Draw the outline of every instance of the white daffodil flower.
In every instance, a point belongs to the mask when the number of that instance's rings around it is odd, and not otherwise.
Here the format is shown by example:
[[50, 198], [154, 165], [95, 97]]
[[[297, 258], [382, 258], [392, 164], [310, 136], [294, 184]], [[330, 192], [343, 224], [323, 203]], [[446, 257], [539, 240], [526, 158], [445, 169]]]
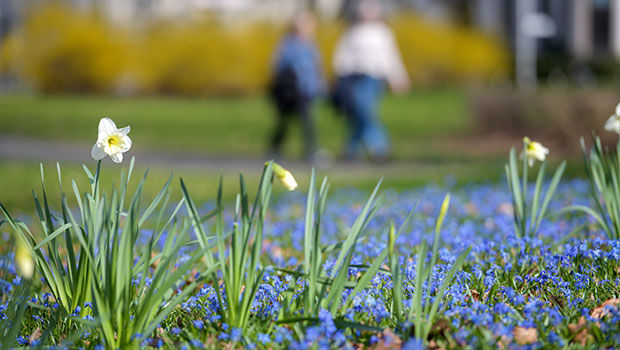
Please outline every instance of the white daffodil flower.
[[616, 107], [615, 113], [612, 115], [610, 117], [606, 122], [604, 128], [606, 131], [615, 132], [619, 134], [620, 134], [620, 102]]
[[273, 163], [273, 169], [274, 173], [279, 179], [287, 190], [292, 191], [294, 191], [298, 186], [298, 185], [294, 177], [291, 172], [285, 169], [281, 166], [275, 163]]
[[17, 243], [17, 248], [15, 254], [15, 264], [20, 274], [24, 277], [28, 278], [32, 278], [34, 271], [34, 262], [29, 248], [19, 239]]
[[535, 141], [531, 141], [527, 136], [522, 139], [526, 146], [526, 155], [528, 162], [528, 164], [531, 168], [534, 164], [535, 160], [544, 161], [549, 153], [549, 149], [545, 147], [540, 143]]
[[102, 118], [99, 123], [98, 130], [98, 138], [91, 151], [91, 156], [96, 160], [101, 160], [107, 155], [116, 163], [122, 162], [123, 158], [123, 153], [127, 151], [131, 148], [132, 142], [130, 138], [126, 135], [131, 131], [129, 126], [119, 129], [117, 128], [115, 123], [110, 118]]

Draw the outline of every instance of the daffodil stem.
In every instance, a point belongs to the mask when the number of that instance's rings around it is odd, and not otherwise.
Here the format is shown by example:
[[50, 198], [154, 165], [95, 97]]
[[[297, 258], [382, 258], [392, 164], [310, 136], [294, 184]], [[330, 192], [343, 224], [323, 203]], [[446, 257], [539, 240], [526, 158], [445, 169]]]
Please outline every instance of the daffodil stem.
[[93, 197], [97, 198], [96, 197], [98, 193], [98, 189], [99, 187], [98, 185], [100, 172], [101, 166], [101, 160], [98, 160], [96, 169], [94, 182], [93, 189]]

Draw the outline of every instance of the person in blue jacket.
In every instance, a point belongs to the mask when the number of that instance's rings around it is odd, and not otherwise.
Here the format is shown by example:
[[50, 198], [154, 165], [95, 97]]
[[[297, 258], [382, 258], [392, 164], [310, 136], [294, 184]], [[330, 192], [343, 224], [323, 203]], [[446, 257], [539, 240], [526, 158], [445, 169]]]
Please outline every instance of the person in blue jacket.
[[295, 16], [290, 29], [286, 36], [282, 39], [275, 56], [271, 88], [271, 96], [277, 109], [277, 122], [270, 141], [270, 152], [273, 157], [279, 157], [281, 153], [281, 147], [291, 120], [296, 117], [300, 119], [304, 144], [304, 158], [311, 161], [316, 151], [316, 142], [312, 109], [314, 101], [325, 92], [325, 84], [320, 63], [319, 53], [314, 42], [315, 25], [315, 19], [311, 12], [303, 12]]

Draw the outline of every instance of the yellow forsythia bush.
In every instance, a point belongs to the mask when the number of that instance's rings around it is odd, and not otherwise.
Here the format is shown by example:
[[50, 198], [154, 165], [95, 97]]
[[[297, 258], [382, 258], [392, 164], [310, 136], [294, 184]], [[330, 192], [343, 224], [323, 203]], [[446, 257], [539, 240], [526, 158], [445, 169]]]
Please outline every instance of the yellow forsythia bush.
[[[286, 25], [263, 22], [229, 25], [224, 24], [208, 14], [183, 21], [151, 23], [145, 27], [115, 27], [95, 13], [82, 12], [57, 4], [51, 4], [32, 11], [23, 24], [1, 43], [0, 71], [15, 75], [34, 88], [46, 92], [60, 92], [167, 93], [193, 95], [253, 93], [262, 91], [268, 83], [274, 50], [286, 29]], [[400, 46], [406, 66], [417, 85], [476, 80], [489, 81], [506, 78], [508, 69], [508, 57], [505, 49], [499, 42], [472, 30], [433, 23], [412, 15], [406, 15], [390, 20]], [[331, 56], [344, 25], [340, 23], [321, 21], [318, 27], [317, 41], [322, 54], [326, 73], [331, 74]]]
[[273, 51], [282, 32], [280, 28], [260, 23], [233, 28], [228, 28], [217, 24], [212, 21], [203, 21], [189, 25], [176, 26], [168, 24], [150, 30], [142, 39], [140, 54], [141, 58], [136, 66], [136, 70], [141, 78], [142, 89], [148, 91], [189, 94], [254, 92], [264, 88], [268, 78]]
[[510, 57], [506, 47], [499, 39], [494, 38], [470, 28], [458, 27], [442, 23], [433, 22], [411, 14], [407, 14], [394, 18], [390, 22], [400, 47], [404, 62], [414, 83], [424, 85], [451, 82], [469, 81], [494, 82], [508, 78]]
[[78, 14], [57, 3], [35, 11], [25, 22], [23, 26], [9, 36], [2, 44], [2, 68], [13, 72], [26, 81], [44, 91], [108, 91], [116, 83], [116, 79], [128, 68], [125, 56], [131, 47], [126, 36], [104, 25], [103, 21], [94, 14]]

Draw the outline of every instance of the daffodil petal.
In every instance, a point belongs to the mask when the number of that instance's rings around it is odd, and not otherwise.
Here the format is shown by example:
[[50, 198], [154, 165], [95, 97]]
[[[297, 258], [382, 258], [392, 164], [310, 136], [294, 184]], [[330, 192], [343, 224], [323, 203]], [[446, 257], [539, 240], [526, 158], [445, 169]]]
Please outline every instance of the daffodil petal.
[[618, 116], [620, 116], [620, 102], [616, 107], [615, 111], [615, 115]]
[[28, 278], [32, 278], [34, 271], [34, 264], [31, 253], [30, 249], [22, 243], [19, 243], [15, 255], [15, 260], [16, 266], [21, 275]]
[[124, 135], [123, 135], [119, 138], [121, 138], [121, 143], [122, 145], [121, 152], [125, 152], [129, 150], [130, 149], [132, 145], [132, 141], [131, 140], [128, 136]]
[[110, 156], [113, 162], [117, 163], [121, 163], [123, 159], [123, 154], [119, 152], [120, 153], [118, 153], [111, 155]]
[[286, 171], [284, 176], [281, 180], [285, 187], [290, 191], [294, 191], [298, 186], [298, 185], [293, 175], [288, 171]]
[[123, 159], [122, 153], [128, 151], [132, 145], [132, 140], [126, 135], [131, 131], [129, 126], [119, 129], [116, 128], [116, 124], [109, 118], [102, 118], [99, 123], [97, 143], [93, 147], [91, 151], [91, 156], [97, 160], [103, 159], [107, 154], [115, 163], [121, 163]]
[[123, 135], [127, 135], [130, 131], [130, 126], [126, 126], [126, 127], [116, 130], [119, 133]]
[[606, 122], [603, 128], [607, 131], [615, 132], [620, 133], [620, 117], [619, 119], [617, 115], [612, 115]]
[[117, 128], [116, 129], [116, 124], [109, 118], [105, 117], [100, 120], [98, 128], [98, 133], [100, 138], [104, 135], [109, 135], [113, 133]]
[[98, 143], [95, 143], [92, 148], [91, 151], [91, 156], [96, 160], [100, 160], [106, 157], [106, 153], [102, 147], [100, 147]]

